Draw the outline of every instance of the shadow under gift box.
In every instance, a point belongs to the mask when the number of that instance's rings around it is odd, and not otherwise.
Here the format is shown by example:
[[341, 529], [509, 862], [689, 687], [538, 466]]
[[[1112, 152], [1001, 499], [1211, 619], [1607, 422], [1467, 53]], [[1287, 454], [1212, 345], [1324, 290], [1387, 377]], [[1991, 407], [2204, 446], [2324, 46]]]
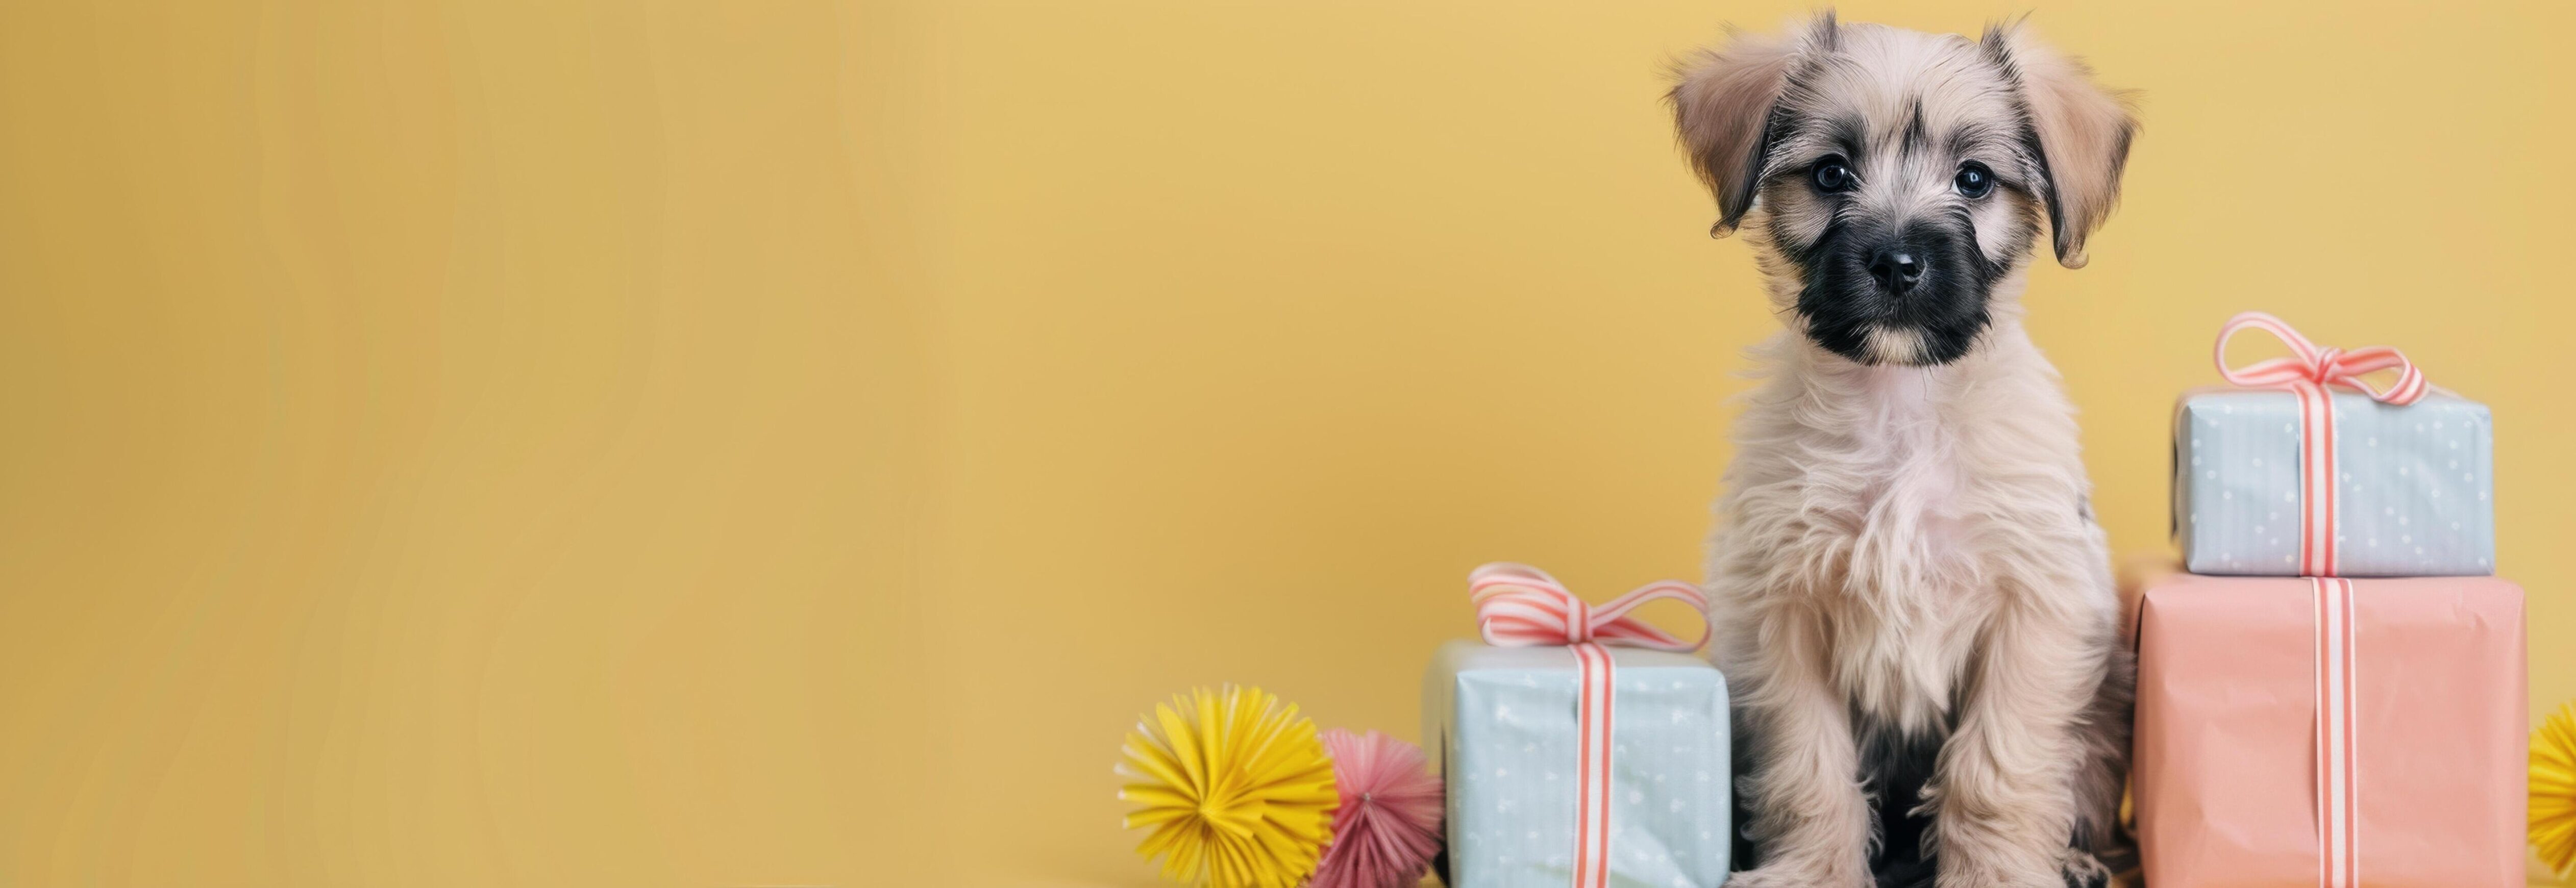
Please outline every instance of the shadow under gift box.
[[[1573, 883], [1578, 771], [1578, 663], [1566, 647], [1498, 647], [1462, 640], [1442, 646], [1426, 673], [1423, 697], [1425, 746], [1445, 773], [1448, 884], [1456, 888], [1562, 888]], [[1611, 717], [1610, 886], [1718, 888], [1728, 873], [1731, 824], [1728, 696], [1723, 675], [1696, 655], [1608, 646], [1614, 667]]]
[[2324, 749], [2320, 734], [2323, 635], [2318, 580], [2169, 574], [2146, 579], [2136, 607], [2139, 672], [2133, 784], [2146, 881], [2156, 888], [2361, 884], [2379, 888], [2501, 888], [2524, 885], [2527, 728], [2523, 591], [2513, 583], [2490, 577], [2355, 579], [2350, 582], [2349, 662], [2349, 841], [2342, 845], [2358, 881], [2320, 881], [2330, 858], [2330, 819], [2321, 816]]

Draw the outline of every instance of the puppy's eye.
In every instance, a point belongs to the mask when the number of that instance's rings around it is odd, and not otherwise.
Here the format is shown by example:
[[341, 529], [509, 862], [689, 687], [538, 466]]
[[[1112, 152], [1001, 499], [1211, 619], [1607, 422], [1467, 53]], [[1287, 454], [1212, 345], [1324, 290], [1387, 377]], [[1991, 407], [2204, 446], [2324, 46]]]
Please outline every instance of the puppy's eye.
[[1845, 191], [1856, 185], [1856, 178], [1842, 157], [1834, 155], [1828, 155], [1816, 163], [1812, 173], [1813, 180], [1817, 188], [1828, 193]]
[[1994, 178], [1991, 172], [1982, 164], [1971, 162], [1962, 166], [1954, 178], [1954, 186], [1962, 196], [1973, 199], [1986, 196], [1994, 188]]

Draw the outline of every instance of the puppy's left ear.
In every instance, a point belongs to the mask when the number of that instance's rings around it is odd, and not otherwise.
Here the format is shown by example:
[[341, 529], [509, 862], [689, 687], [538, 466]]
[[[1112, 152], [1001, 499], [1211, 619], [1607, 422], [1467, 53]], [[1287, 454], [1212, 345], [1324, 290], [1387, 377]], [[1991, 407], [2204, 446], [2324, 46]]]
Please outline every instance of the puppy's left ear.
[[2045, 45], [2018, 22], [1989, 26], [1980, 44], [1987, 56], [2018, 81], [2030, 118], [2031, 130], [2025, 137], [2035, 141], [2045, 183], [2045, 196], [2057, 258], [2065, 268], [2081, 268], [2088, 262], [2084, 249], [2086, 237], [2106, 219], [2117, 201], [2119, 184], [2130, 147], [2139, 129], [2128, 90], [2108, 90], [2093, 83], [2090, 67]]

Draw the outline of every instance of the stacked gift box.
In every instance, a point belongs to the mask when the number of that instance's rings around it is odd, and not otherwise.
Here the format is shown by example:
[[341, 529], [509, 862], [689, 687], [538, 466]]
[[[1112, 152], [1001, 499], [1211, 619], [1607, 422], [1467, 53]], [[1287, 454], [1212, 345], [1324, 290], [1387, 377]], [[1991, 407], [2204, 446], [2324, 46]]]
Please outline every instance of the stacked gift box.
[[2523, 592], [2494, 574], [2492, 428], [2487, 407], [2431, 386], [2396, 350], [2321, 348], [2266, 314], [2235, 318], [2225, 332], [2262, 331], [2282, 339], [2291, 355], [2237, 368], [2225, 362], [2226, 334], [2219, 341], [2220, 370], [2232, 386], [2186, 393], [2174, 415], [2174, 525], [2186, 571], [2144, 579], [2133, 593], [2138, 692], [2133, 788], [2146, 882], [2159, 888], [2294, 885], [2452, 888], [2523, 885], [2525, 711]]

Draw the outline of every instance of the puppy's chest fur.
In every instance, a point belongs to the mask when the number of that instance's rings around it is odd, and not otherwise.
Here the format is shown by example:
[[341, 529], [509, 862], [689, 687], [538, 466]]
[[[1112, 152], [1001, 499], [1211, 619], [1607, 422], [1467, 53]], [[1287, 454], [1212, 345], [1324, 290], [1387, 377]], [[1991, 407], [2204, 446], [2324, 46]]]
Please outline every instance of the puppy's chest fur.
[[1957, 676], [1996, 600], [1992, 587], [1976, 581], [1980, 517], [1964, 509], [1978, 480], [1963, 474], [1950, 456], [1962, 445], [1933, 406], [1899, 397], [1862, 423], [1820, 439], [1829, 446], [1809, 450], [1810, 480], [1798, 502], [1799, 520], [1821, 535], [1843, 537], [1828, 548], [1836, 554], [1819, 563], [1813, 594], [1841, 599], [1824, 626], [1838, 668], [1836, 678], [1859, 712], [1912, 733], [1947, 715]]
[[[2031, 528], [2075, 524], [2081, 472], [2056, 471], [2047, 455], [2056, 436], [2046, 423], [2000, 435], [1974, 424], [2013, 423], [1989, 397], [1949, 397], [1918, 371], [1872, 369], [1837, 380], [1841, 385], [1749, 411], [1740, 431], [1769, 438], [1762, 446], [1747, 446], [1730, 472], [1729, 522], [1719, 545], [1758, 555], [1766, 582], [1738, 591], [1749, 608], [1796, 606], [1814, 620], [1837, 686], [1862, 721], [1916, 736], [1942, 731], [1981, 639], [2006, 599], [2008, 581], [2033, 538]], [[2008, 410], [2064, 413], [2062, 398], [2051, 389]], [[2068, 434], [2060, 452], [2072, 454], [2075, 443]]]

